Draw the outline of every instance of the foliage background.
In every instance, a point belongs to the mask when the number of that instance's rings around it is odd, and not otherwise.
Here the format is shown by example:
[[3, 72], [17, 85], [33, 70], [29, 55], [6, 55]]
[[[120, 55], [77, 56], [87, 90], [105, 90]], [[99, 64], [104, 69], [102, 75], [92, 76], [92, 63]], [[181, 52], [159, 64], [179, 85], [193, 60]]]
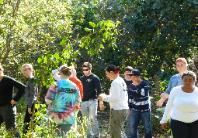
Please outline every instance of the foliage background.
[[[197, 2], [194, 0], [165, 0], [167, 1], [158, 0], [65, 0], [0, 0], [0, 61], [4, 66], [6, 74], [16, 78], [21, 79], [20, 67], [24, 63], [28, 62], [34, 65], [36, 72], [36, 76], [39, 80], [40, 88], [47, 88], [53, 80], [51, 74], [51, 70], [56, 68], [63, 64], [74, 64], [77, 68], [78, 76], [82, 75], [81, 70], [81, 66], [84, 61], [90, 61], [93, 65], [93, 72], [101, 78], [104, 93], [108, 91], [109, 83], [106, 79], [104, 73], [105, 66], [111, 63], [119, 66], [123, 70], [125, 66], [130, 65], [141, 70], [145, 78], [152, 82], [153, 89], [152, 96], [154, 97], [153, 102], [159, 98], [159, 94], [166, 87], [167, 81], [175, 72], [173, 64], [176, 58], [181, 56], [186, 58], [190, 61], [198, 52], [196, 40], [197, 40], [197, 27], [196, 23], [197, 15]], [[154, 128], [157, 129], [159, 125]]]

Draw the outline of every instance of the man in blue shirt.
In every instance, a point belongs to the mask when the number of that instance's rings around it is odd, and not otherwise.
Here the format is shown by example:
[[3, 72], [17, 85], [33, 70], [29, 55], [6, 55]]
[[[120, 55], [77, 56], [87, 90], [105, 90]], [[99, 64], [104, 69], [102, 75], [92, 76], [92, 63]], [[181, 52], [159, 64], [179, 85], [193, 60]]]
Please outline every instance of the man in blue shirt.
[[182, 79], [181, 77], [183, 73], [187, 72], [187, 68], [188, 66], [187, 62], [185, 58], [178, 58], [176, 61], [176, 69], [178, 72], [178, 74], [173, 75], [170, 79], [168, 86], [165, 92], [161, 94], [161, 99], [156, 103], [158, 107], [162, 107], [167, 100], [170, 93], [172, 89], [173, 88], [177, 86], [182, 85]]

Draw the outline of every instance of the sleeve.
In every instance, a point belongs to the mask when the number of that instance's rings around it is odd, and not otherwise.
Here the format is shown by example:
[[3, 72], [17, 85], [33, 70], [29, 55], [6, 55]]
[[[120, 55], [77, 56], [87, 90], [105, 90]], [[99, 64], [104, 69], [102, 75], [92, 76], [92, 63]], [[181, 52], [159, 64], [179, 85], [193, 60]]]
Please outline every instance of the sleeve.
[[13, 99], [16, 101], [17, 101], [21, 98], [25, 91], [25, 88], [26, 86], [20, 82], [19, 82], [14, 79], [10, 79], [11, 83], [14, 87], [18, 89], [18, 91]]
[[110, 94], [108, 95], [106, 95], [105, 99], [104, 97], [104, 101], [109, 102], [115, 102], [119, 101], [121, 96], [120, 93], [118, 93], [114, 94], [116, 93], [112, 94], [112, 92], [118, 92], [119, 91], [120, 92], [120, 86], [118, 84], [114, 83], [112, 83], [111, 86], [110, 90]]
[[48, 105], [49, 104], [54, 100], [56, 91], [56, 85], [52, 85], [52, 87], [51, 85], [47, 92], [45, 97], [45, 101]]
[[177, 93], [177, 91], [175, 91], [175, 88], [171, 90], [168, 101], [165, 108], [165, 111], [162, 118], [160, 122], [160, 124], [167, 123], [170, 118], [170, 114], [173, 104], [174, 99]]
[[27, 106], [28, 104], [28, 108], [31, 108], [34, 102], [34, 100], [38, 93], [38, 89], [36, 84], [34, 80], [33, 79], [29, 81], [29, 83], [27, 87], [29, 87], [28, 91], [29, 89], [28, 93], [27, 102], [28, 100]]
[[83, 85], [81, 81], [79, 81], [79, 85], [78, 85], [80, 92], [81, 100], [83, 97]]
[[171, 91], [174, 86], [174, 76], [172, 76], [169, 81], [168, 86], [165, 92], [165, 93], [170, 94]]
[[80, 108], [80, 106], [81, 98], [79, 89], [77, 87], [76, 91], [77, 89], [76, 96], [75, 109], [77, 112]]
[[97, 92], [97, 97], [101, 92], [101, 86], [100, 79], [96, 76], [94, 79], [94, 83], [95, 89]]
[[82, 76], [79, 78], [82, 83], [83, 80], [83, 76]]

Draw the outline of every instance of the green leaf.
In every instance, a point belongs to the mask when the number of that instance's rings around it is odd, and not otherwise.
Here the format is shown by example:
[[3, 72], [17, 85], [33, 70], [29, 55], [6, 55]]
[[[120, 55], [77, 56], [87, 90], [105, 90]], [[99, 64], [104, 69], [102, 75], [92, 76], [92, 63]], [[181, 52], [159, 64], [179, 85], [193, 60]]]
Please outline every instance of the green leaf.
[[89, 25], [93, 28], [97, 27], [95, 26], [97, 25], [93, 22], [89, 22]]
[[83, 29], [87, 32], [92, 32], [93, 29], [87, 28], [87, 27]]

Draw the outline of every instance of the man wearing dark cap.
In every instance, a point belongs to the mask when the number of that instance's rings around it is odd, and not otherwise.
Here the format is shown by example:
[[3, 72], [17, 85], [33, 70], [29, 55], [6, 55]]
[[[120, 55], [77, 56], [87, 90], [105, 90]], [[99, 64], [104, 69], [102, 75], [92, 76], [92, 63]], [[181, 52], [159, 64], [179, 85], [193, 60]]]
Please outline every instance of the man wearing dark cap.
[[132, 82], [128, 87], [129, 106], [130, 110], [128, 121], [129, 128], [128, 137], [133, 138], [137, 138], [137, 130], [140, 120], [142, 120], [144, 126], [145, 134], [145, 138], [152, 138], [152, 137], [151, 116], [149, 95], [150, 89], [149, 82], [141, 78], [141, 74], [139, 70], [134, 68], [130, 74]]
[[98, 99], [97, 101], [98, 96], [101, 92], [101, 86], [99, 77], [92, 73], [92, 67], [91, 63], [87, 62], [84, 62], [82, 67], [83, 73], [84, 75], [80, 78], [82, 82], [83, 86], [83, 96], [82, 100], [81, 109], [82, 115], [87, 117], [89, 121], [88, 128], [88, 138], [95, 138], [99, 137], [99, 128], [97, 119], [97, 115]]

